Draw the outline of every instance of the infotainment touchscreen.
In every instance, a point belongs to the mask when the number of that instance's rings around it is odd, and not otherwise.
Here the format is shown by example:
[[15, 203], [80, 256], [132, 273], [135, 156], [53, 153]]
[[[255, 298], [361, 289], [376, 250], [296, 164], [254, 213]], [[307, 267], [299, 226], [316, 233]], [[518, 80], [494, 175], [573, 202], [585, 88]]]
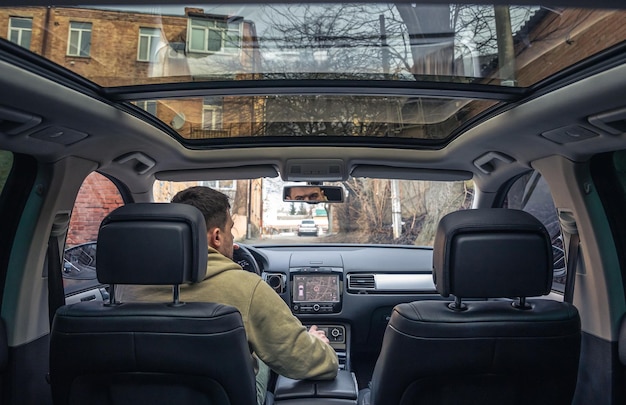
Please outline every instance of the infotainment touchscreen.
[[297, 303], [312, 302], [319, 302], [317, 303], [328, 302], [333, 303], [340, 302], [340, 296], [339, 275], [335, 274], [298, 274], [293, 276], [293, 292], [292, 301]]

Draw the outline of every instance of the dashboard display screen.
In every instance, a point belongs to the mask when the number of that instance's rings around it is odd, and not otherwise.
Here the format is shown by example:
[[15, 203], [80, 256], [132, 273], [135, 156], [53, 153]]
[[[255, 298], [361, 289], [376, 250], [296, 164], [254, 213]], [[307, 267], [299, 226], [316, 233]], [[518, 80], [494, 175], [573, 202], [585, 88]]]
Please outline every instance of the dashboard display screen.
[[299, 274], [293, 276], [293, 291], [292, 302], [340, 302], [340, 292], [339, 275], [335, 274], [307, 274], [305, 275]]

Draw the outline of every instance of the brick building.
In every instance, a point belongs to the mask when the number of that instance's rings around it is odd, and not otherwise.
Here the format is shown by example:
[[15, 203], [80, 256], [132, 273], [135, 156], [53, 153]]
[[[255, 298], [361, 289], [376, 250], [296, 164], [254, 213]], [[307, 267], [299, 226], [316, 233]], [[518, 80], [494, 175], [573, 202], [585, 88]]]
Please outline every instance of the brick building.
[[112, 182], [105, 177], [97, 173], [92, 173], [87, 178], [82, 185], [76, 200], [73, 210], [66, 242], [67, 247], [69, 247], [83, 243], [93, 241], [97, 239], [98, 231], [101, 220], [110, 212], [124, 203], [120, 194]]
[[[226, 63], [237, 66], [239, 71], [248, 71], [258, 56], [258, 49], [252, 45], [255, 38], [254, 25], [240, 17], [207, 14], [201, 9], [186, 8], [184, 15], [180, 16], [73, 7], [18, 7], [1, 9], [0, 14], [0, 32], [6, 32], [9, 40], [53, 61], [63, 67], [105, 87], [180, 81], [202, 80], [203, 76], [212, 75]], [[171, 126], [184, 138], [189, 139], [217, 136], [236, 136], [255, 132], [256, 115], [262, 114], [262, 105], [254, 98], [197, 97], [193, 98], [137, 101], [137, 105]], [[68, 246], [95, 240], [100, 221], [109, 211], [124, 203], [114, 184], [101, 175], [92, 174], [85, 180], [75, 205], [67, 241]], [[251, 204], [242, 211], [240, 203], [236, 208], [237, 227], [234, 232], [240, 237], [244, 237], [248, 228], [261, 229], [261, 181], [256, 181], [253, 188], [233, 182], [234, 187], [221, 188], [234, 201], [246, 199], [250, 189], [259, 195], [252, 195]], [[155, 182], [155, 201], [169, 201], [177, 191], [195, 183], [172, 184], [164, 182]], [[221, 78], [233, 80], [246, 79], [246, 75], [239, 74]], [[200, 68], [194, 61], [202, 59]], [[111, 42], [119, 45], [111, 48]], [[242, 195], [235, 198], [240, 189]]]
[[[200, 9], [186, 8], [183, 17], [122, 11], [67, 7], [24, 7], [1, 9], [0, 14], [0, 32], [7, 32], [10, 40], [104, 87], [179, 81], [190, 82], [217, 76], [231, 80], [247, 79], [247, 74], [223, 74], [225, 66], [232, 66], [236, 72], [253, 71], [253, 66], [258, 57], [258, 49], [254, 45], [255, 38], [254, 25], [240, 17], [206, 14]], [[171, 126], [184, 138], [190, 139], [217, 136], [236, 136], [255, 132], [251, 125], [261, 120], [256, 117], [263, 113], [258, 105], [263, 100], [247, 97], [199, 97], [156, 101], [146, 100], [135, 103]], [[119, 45], [111, 48], [111, 42]]]

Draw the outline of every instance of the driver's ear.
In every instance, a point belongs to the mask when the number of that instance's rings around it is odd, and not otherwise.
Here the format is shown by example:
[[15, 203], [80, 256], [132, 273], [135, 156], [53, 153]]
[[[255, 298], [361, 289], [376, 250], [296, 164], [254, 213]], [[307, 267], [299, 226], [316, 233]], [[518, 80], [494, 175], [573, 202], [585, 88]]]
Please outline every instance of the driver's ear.
[[219, 227], [215, 227], [213, 228], [207, 232], [207, 241], [209, 245], [210, 246], [216, 249], [221, 246], [222, 242], [222, 235], [221, 235]]

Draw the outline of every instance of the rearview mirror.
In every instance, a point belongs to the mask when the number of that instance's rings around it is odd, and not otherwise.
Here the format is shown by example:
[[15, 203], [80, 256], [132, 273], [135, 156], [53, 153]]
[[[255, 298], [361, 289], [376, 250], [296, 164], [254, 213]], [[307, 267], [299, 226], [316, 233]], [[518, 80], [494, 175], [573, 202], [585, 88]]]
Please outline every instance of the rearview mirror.
[[299, 185], [297, 186], [285, 186], [283, 189], [283, 201], [290, 202], [296, 202], [317, 203], [321, 202], [330, 203], [344, 202], [344, 196], [342, 187], [338, 186], [333, 186]]

